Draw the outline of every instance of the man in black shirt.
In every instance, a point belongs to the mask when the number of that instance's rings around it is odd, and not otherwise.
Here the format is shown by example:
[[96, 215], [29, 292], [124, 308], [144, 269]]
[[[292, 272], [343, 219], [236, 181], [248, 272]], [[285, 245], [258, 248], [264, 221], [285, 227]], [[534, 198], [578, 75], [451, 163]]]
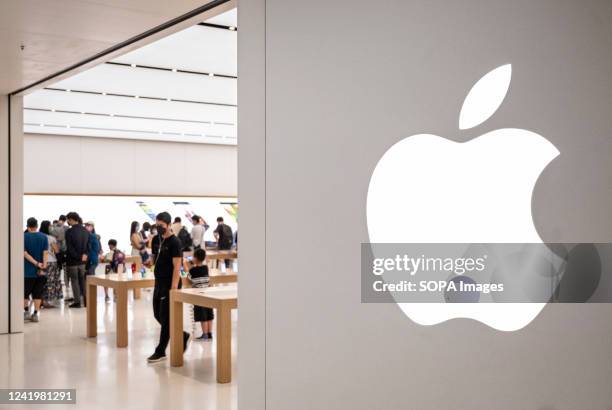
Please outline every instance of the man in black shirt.
[[[233, 243], [233, 236], [232, 229], [228, 225], [224, 224], [224, 219], [220, 215], [217, 219], [218, 225], [214, 231], [214, 235], [217, 240], [219, 250], [231, 250]], [[225, 259], [225, 264], [227, 268], [231, 267], [231, 259]]]
[[69, 307], [72, 308], [81, 308], [81, 294], [83, 298], [84, 305], [86, 305], [85, 278], [85, 266], [89, 249], [89, 240], [90, 234], [80, 222], [81, 218], [76, 212], [70, 212], [67, 216], [68, 223], [71, 227], [65, 232], [66, 250], [66, 262], [67, 270], [72, 286], [74, 301]]
[[[167, 357], [165, 353], [170, 337], [170, 326], [169, 297], [171, 289], [181, 289], [181, 283], [180, 269], [182, 264], [182, 255], [181, 244], [170, 228], [171, 220], [170, 214], [166, 212], [162, 212], [156, 216], [157, 231], [157, 235], [160, 239], [159, 252], [156, 259], [154, 268], [155, 284], [153, 296], [153, 311], [155, 319], [160, 323], [161, 327], [159, 342], [154, 353], [147, 359], [150, 363], [162, 361]], [[184, 351], [187, 347], [189, 337], [188, 333], [184, 331]]]

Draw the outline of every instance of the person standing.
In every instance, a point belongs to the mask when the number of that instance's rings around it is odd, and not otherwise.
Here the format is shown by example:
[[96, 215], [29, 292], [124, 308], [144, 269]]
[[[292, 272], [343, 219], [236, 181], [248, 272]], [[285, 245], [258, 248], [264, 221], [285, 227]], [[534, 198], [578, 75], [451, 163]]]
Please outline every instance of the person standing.
[[160, 241], [160, 237], [157, 232], [157, 227], [156, 225], [152, 225], [151, 230], [151, 234], [149, 238], [148, 245], [148, 246], [151, 250], [152, 258], [152, 264], [154, 264], [157, 258], [157, 256], [159, 252]]
[[[194, 288], [205, 288], [209, 286], [209, 274], [208, 267], [205, 263], [206, 257], [206, 253], [204, 249], [200, 248], [194, 251], [193, 259], [192, 263], [186, 263], [186, 267], [189, 272], [188, 278]], [[196, 339], [212, 341], [212, 322], [214, 318], [214, 311], [210, 308], [198, 306], [194, 306], [194, 322], [200, 322], [202, 331], [202, 335]]]
[[56, 239], [59, 246], [59, 251], [56, 255], [58, 267], [61, 276], [62, 270], [63, 272], [65, 290], [64, 294], [66, 296], [64, 300], [67, 302], [74, 299], [70, 296], [71, 291], [70, 286], [70, 280], [65, 262], [67, 249], [66, 248], [65, 233], [70, 228], [66, 224], [67, 220], [66, 216], [62, 214], [54, 224], [52, 228], [51, 233]]
[[205, 248], [204, 239], [204, 235], [209, 226], [206, 223], [203, 218], [197, 215], [192, 216], [193, 227], [191, 233], [192, 242], [194, 251], [201, 248]]
[[57, 307], [60, 301], [63, 297], [61, 277], [56, 255], [60, 252], [60, 249], [56, 238], [50, 233], [51, 225], [49, 221], [46, 220], [41, 223], [39, 231], [40, 232], [46, 235], [49, 243], [47, 265], [47, 278], [42, 297], [43, 301], [43, 306], [46, 308]]
[[[159, 362], [166, 358], [166, 350], [170, 337], [170, 308], [169, 301], [171, 289], [181, 289], [181, 280], [180, 271], [182, 264], [182, 254], [180, 242], [171, 229], [171, 215], [167, 212], [162, 212], [156, 216], [157, 232], [160, 242], [159, 252], [157, 256], [154, 271], [155, 280], [153, 298], [153, 313], [155, 318], [161, 326], [159, 342], [154, 352], [147, 360], [150, 363]], [[189, 338], [189, 334], [183, 331], [183, 346], [185, 352]]]
[[181, 218], [177, 216], [177, 217], [174, 218], [174, 221], [171, 227], [172, 233], [176, 236], [178, 236], [179, 233], [183, 227]]
[[99, 262], [99, 257], [101, 252], [101, 248], [100, 237], [96, 234], [94, 222], [89, 220], [85, 225], [86, 230], [89, 232], [88, 255], [86, 266], [86, 275], [94, 275]]
[[71, 308], [78, 308], [82, 307], [81, 300], [81, 296], [83, 296], [83, 306], [86, 306], [85, 281], [85, 271], [88, 254], [89, 252], [88, 247], [90, 234], [80, 222], [81, 219], [77, 212], [70, 212], [67, 216], [68, 223], [71, 227], [65, 233], [67, 251], [66, 262], [69, 278], [72, 283], [72, 287], [74, 302], [68, 306]]
[[[44, 288], [46, 277], [44, 272], [47, 267], [47, 262], [49, 243], [46, 235], [38, 231], [38, 221], [34, 218], [27, 219], [27, 229], [24, 234], [24, 320], [30, 319], [34, 322], [39, 322], [39, 316], [42, 300], [42, 295]], [[30, 315], [30, 294], [34, 302], [34, 312]]]
[[[125, 273], [125, 254], [117, 248], [117, 241], [114, 239], [110, 239], [108, 242], [109, 251], [106, 255], [102, 255], [100, 259], [104, 262], [109, 263], [105, 271], [105, 274], [116, 273]], [[107, 287], [104, 287], [105, 298], [105, 302], [109, 302], [110, 299]], [[114, 299], [116, 302], [116, 294], [114, 294]]]
[[140, 256], [142, 264], [148, 263], [149, 255], [147, 251], [146, 243], [143, 238], [140, 232], [140, 227], [138, 221], [134, 221], [131, 223], [130, 234], [130, 241], [132, 248], [131, 252], [131, 256]]
[[142, 225], [142, 229], [140, 230], [140, 234], [144, 243], [148, 243], [149, 237], [150, 235], [151, 225], [149, 222], [145, 221]]
[[[224, 220], [220, 215], [217, 219], [218, 224], [214, 232], [215, 237], [217, 240], [219, 250], [231, 250], [233, 243], [233, 236], [232, 229], [228, 225], [224, 224]], [[225, 264], [227, 268], [231, 267], [231, 259], [225, 259]]]

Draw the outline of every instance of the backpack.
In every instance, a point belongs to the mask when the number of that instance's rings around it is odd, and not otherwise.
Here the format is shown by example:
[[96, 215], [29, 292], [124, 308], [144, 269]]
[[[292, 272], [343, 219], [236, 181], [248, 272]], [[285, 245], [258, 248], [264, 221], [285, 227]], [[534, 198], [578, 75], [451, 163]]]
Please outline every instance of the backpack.
[[187, 230], [183, 227], [182, 227], [178, 234], [178, 238], [181, 243], [183, 251], [184, 250], [190, 249], [192, 247], [193, 243], [191, 236]]
[[223, 239], [224, 245], [231, 246], [233, 243], [233, 235], [231, 227], [225, 224], [223, 224], [221, 228], [223, 231]]

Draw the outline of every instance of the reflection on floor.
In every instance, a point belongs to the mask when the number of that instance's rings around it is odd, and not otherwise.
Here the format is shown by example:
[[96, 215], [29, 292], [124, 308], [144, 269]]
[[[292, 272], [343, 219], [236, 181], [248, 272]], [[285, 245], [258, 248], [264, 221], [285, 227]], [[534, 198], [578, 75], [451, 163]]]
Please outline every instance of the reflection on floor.
[[130, 331], [128, 348], [118, 349], [115, 344], [115, 304], [105, 303], [102, 292], [98, 297], [98, 339], [86, 339], [86, 309], [59, 308], [43, 310], [39, 323], [26, 322], [24, 334], [0, 335], [0, 388], [77, 388], [77, 405], [19, 405], [20, 409], [50, 408], [56, 410], [63, 409], [184, 409], [235, 409], [237, 393], [236, 378], [236, 323], [237, 313], [233, 312], [233, 381], [229, 384], [216, 384], [215, 359], [216, 348], [214, 342], [192, 341], [185, 355], [185, 366], [178, 368], [170, 368], [168, 347], [168, 360], [152, 365], [146, 363], [146, 358], [153, 352], [159, 333], [159, 327], [152, 314], [151, 302], [152, 292], [146, 289], [139, 300], [132, 300], [130, 295], [128, 323]]

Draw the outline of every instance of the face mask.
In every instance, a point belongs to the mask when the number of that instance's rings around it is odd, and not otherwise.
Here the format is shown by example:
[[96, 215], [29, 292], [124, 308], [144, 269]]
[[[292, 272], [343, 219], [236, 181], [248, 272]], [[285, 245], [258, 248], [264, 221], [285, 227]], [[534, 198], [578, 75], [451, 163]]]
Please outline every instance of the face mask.
[[163, 236], [166, 232], [166, 228], [164, 226], [158, 225], [157, 228], [157, 233], [161, 236]]

